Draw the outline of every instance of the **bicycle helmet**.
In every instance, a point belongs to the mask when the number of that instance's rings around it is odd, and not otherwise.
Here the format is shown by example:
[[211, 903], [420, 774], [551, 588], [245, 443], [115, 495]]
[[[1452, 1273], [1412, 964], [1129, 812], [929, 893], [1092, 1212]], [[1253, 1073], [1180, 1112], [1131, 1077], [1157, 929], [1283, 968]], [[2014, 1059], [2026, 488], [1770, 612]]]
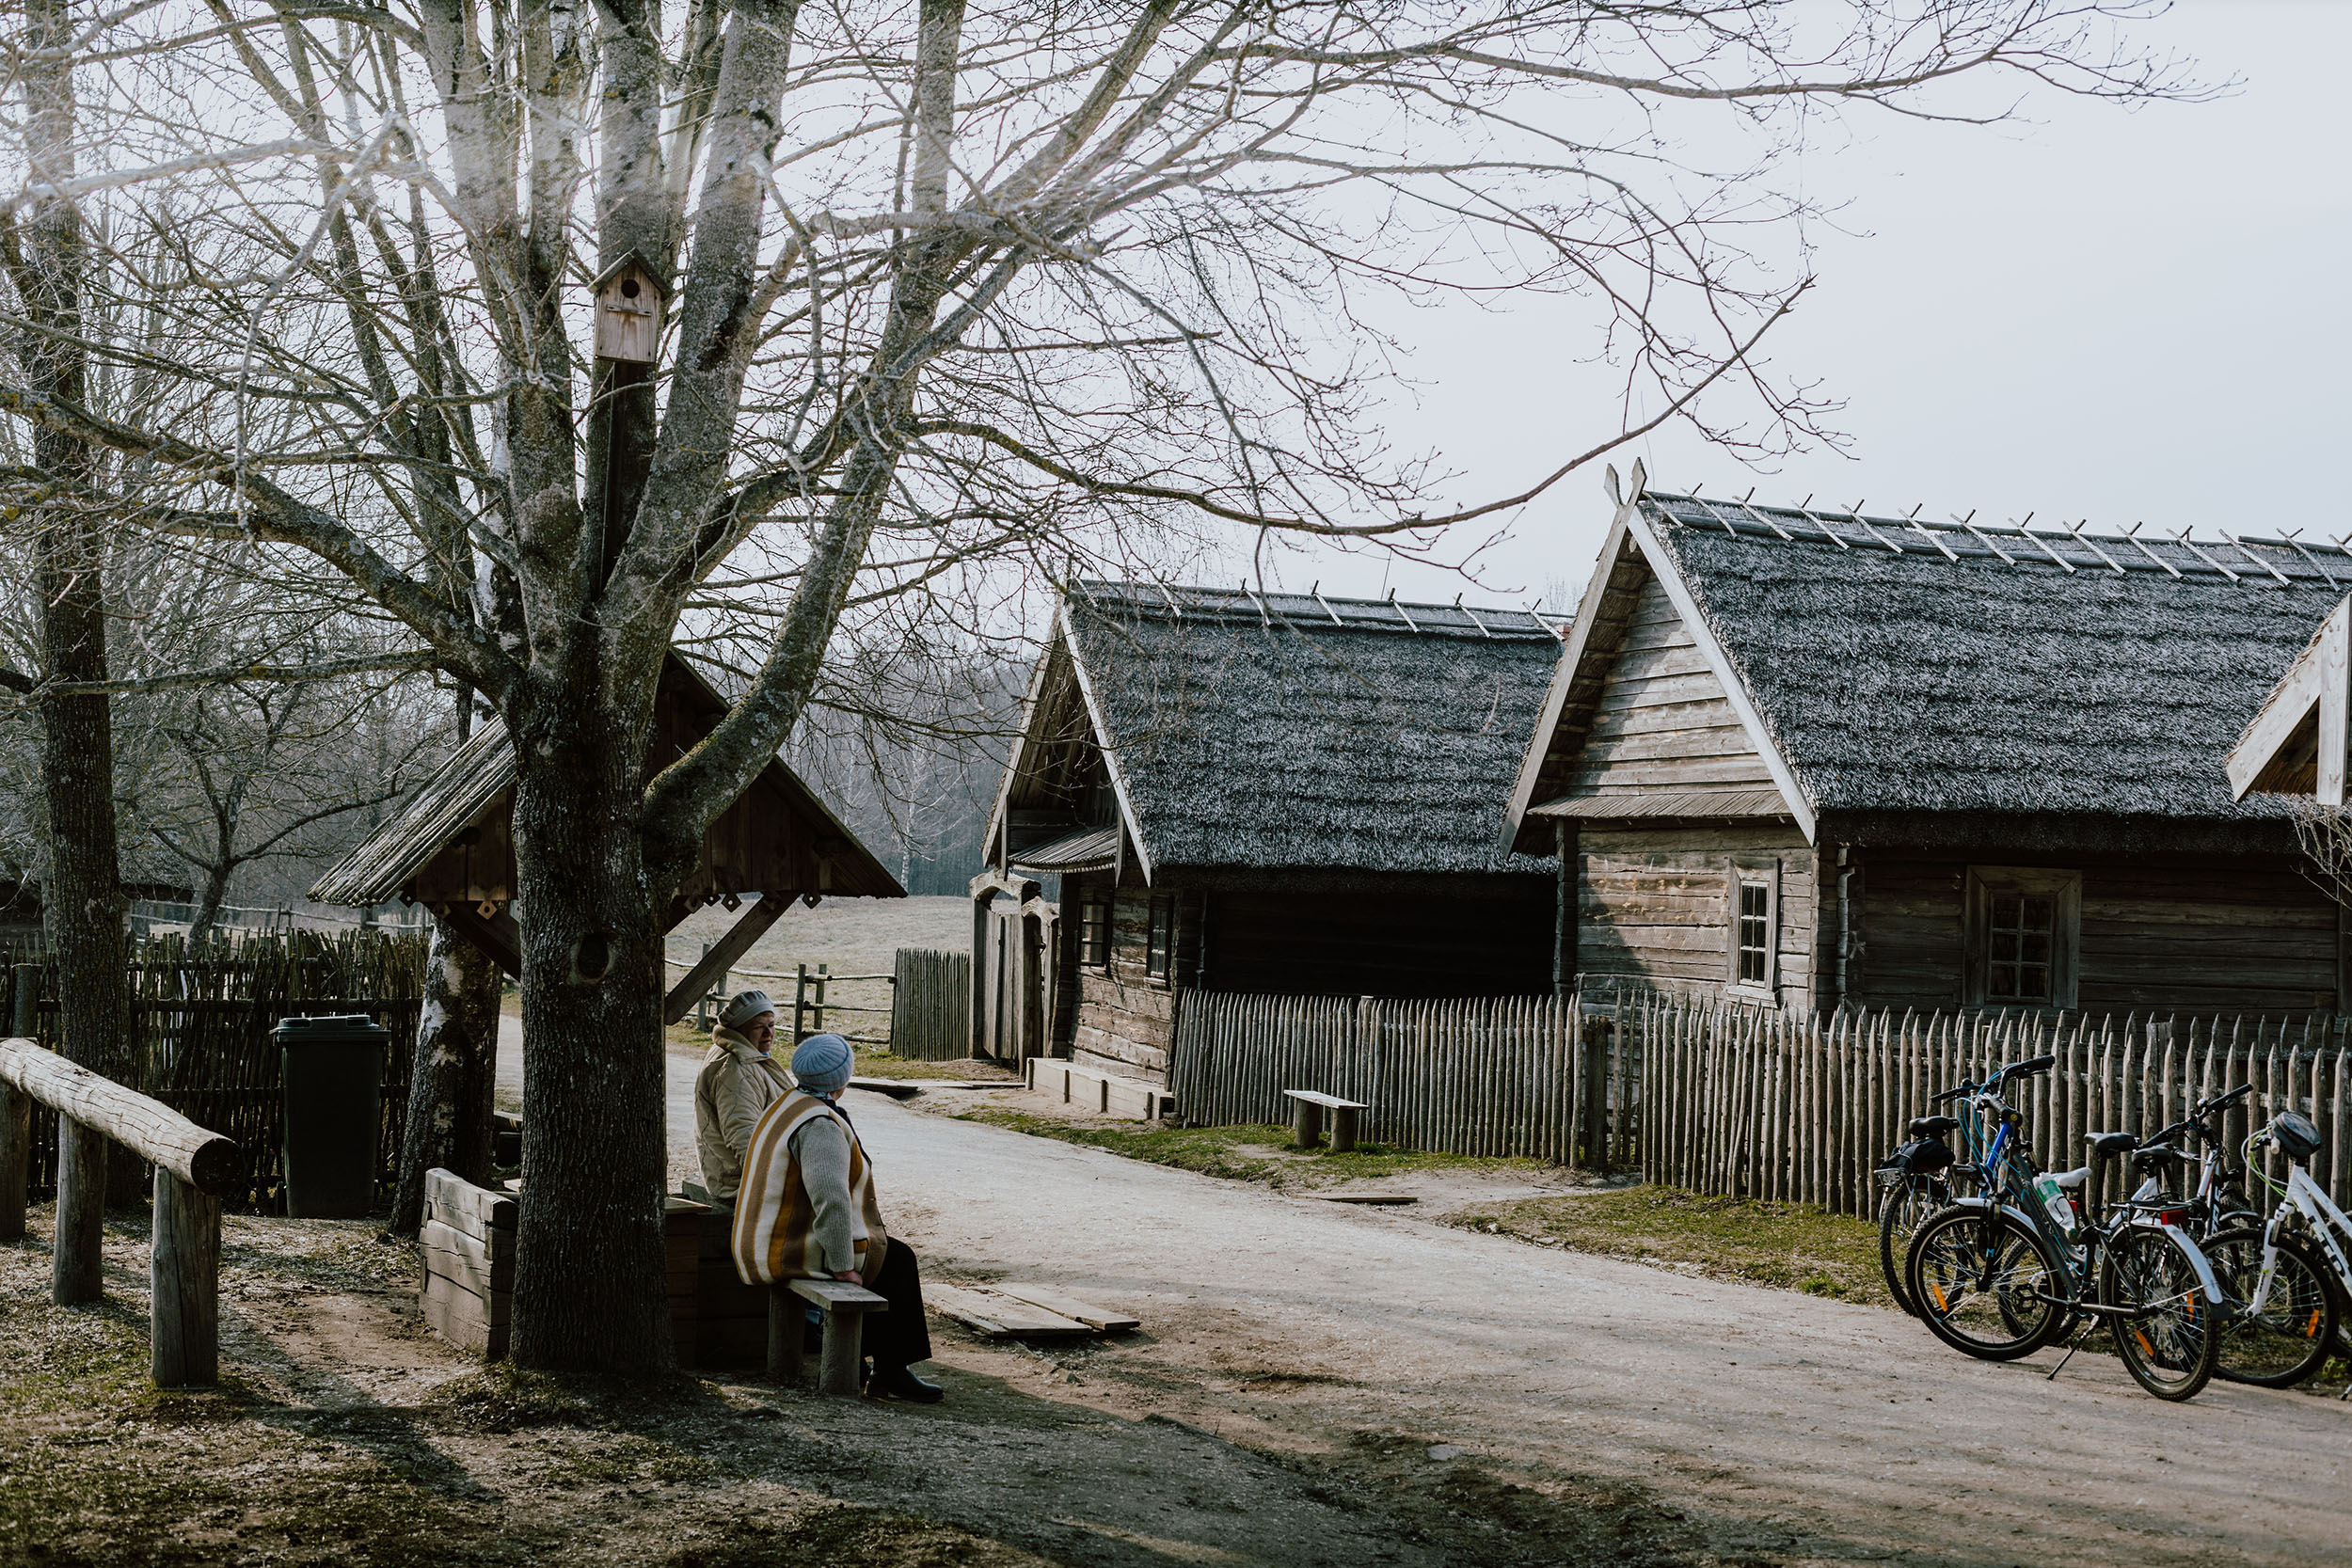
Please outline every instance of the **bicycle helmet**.
[[2276, 1146], [2293, 1161], [2308, 1161], [2321, 1149], [2321, 1136], [2311, 1119], [2298, 1113], [2287, 1111], [2274, 1117], [2267, 1130]]

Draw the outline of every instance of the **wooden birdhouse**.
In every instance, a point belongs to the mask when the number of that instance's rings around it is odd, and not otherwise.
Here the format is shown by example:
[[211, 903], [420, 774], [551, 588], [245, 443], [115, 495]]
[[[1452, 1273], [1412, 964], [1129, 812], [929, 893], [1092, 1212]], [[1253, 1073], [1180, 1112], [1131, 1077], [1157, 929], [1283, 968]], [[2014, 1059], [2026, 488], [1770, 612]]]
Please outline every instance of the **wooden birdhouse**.
[[596, 314], [595, 354], [597, 358], [632, 363], [652, 363], [657, 356], [665, 294], [651, 269], [633, 254], [610, 266], [595, 282]]

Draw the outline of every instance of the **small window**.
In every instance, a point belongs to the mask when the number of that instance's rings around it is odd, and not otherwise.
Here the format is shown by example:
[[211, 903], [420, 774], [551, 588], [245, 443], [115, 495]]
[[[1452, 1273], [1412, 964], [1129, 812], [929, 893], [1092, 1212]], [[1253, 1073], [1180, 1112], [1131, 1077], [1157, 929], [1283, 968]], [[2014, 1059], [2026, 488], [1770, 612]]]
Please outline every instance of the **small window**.
[[1147, 977], [1164, 981], [1170, 975], [1173, 942], [1174, 913], [1172, 898], [1166, 895], [1154, 895], [1150, 899], [1146, 959]]
[[1081, 964], [1094, 968], [1106, 968], [1111, 960], [1111, 919], [1110, 905], [1106, 899], [1095, 897], [1082, 901], [1080, 917]]
[[1739, 884], [1738, 942], [1738, 981], [1762, 987], [1769, 982], [1772, 932], [1770, 916], [1771, 890], [1766, 882], [1743, 879]]
[[1971, 867], [1968, 871], [1965, 994], [1968, 1005], [1980, 1006], [2068, 1009], [2075, 1006], [2080, 900], [2080, 873], [2032, 868]]
[[1725, 891], [1727, 909], [1727, 983], [1732, 991], [1761, 999], [1772, 999], [1776, 981], [1778, 865], [1770, 861], [1732, 866]]

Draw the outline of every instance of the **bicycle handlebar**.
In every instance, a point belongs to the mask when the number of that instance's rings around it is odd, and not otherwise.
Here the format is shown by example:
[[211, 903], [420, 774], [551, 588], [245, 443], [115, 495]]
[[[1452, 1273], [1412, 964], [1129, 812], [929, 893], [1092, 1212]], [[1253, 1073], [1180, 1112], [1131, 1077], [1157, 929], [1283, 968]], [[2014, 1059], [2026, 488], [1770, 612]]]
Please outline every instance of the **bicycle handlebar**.
[[2199, 1117], [2234, 1107], [2249, 1098], [2253, 1090], [2250, 1082], [2218, 1095], [2199, 1105], [2195, 1114]]

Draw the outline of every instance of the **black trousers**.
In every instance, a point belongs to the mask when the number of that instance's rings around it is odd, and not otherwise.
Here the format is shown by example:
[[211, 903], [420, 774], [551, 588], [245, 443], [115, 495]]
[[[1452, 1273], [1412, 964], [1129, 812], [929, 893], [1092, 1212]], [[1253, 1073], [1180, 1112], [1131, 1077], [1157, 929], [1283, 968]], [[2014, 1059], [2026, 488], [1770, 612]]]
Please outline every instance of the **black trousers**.
[[911, 1247], [895, 1235], [888, 1241], [879, 1275], [866, 1281], [866, 1287], [886, 1299], [888, 1311], [866, 1314], [863, 1322], [864, 1352], [874, 1360], [878, 1373], [931, 1358], [932, 1354], [919, 1279], [919, 1261]]

